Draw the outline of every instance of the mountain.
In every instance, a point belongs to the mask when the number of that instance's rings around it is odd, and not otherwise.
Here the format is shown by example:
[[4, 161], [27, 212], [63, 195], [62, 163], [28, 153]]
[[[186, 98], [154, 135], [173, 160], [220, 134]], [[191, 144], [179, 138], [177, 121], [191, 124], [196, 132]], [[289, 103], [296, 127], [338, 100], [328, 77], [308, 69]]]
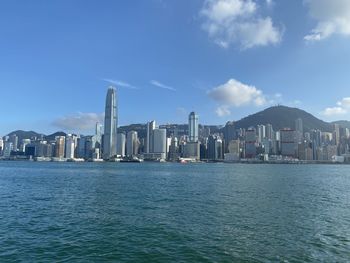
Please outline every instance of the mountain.
[[341, 127], [350, 129], [350, 121], [345, 120], [342, 120], [338, 121], [332, 122], [332, 124], [339, 124]]
[[36, 137], [36, 138], [40, 138], [45, 135], [32, 131], [29, 131], [17, 130], [8, 134], [7, 136], [15, 135], [18, 136], [18, 142], [20, 142], [24, 139], [32, 139]]
[[64, 136], [68, 135], [64, 132], [61, 131], [57, 132], [56, 132], [52, 134], [45, 136], [44, 135], [45, 140], [50, 141], [54, 141], [56, 136]]
[[304, 131], [306, 132], [314, 129], [318, 129], [322, 131], [328, 132], [332, 131], [332, 125], [317, 118], [303, 110], [297, 108], [293, 108], [281, 105], [277, 106], [271, 107], [257, 113], [248, 116], [236, 122], [235, 123], [236, 128], [244, 128], [255, 127], [260, 124], [266, 125], [267, 124], [272, 124], [274, 130], [277, 130], [285, 128], [295, 128], [295, 120], [299, 118], [303, 120]]

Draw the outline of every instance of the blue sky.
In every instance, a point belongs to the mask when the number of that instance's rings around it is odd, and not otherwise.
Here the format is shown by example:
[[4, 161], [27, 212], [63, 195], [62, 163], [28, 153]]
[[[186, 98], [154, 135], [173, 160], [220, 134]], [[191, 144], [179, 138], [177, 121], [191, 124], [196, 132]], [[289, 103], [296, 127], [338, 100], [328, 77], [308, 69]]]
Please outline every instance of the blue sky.
[[106, 92], [110, 83], [115, 83], [118, 91], [119, 109], [119, 124], [143, 123], [154, 118], [158, 123], [185, 123], [189, 112], [195, 110], [200, 116], [200, 122], [206, 124], [223, 124], [228, 120], [235, 120], [278, 103], [302, 108], [325, 120], [350, 119], [349, 69], [350, 65], [350, 0], [280, 0], [200, 0], [96, 1], [61, 0], [57, 1], [19, 1], [5, 0], [0, 2], [0, 88], [1, 94], [0, 131], [2, 135], [16, 129], [33, 130], [45, 133], [61, 130], [87, 133], [93, 130], [93, 123], [102, 118]]

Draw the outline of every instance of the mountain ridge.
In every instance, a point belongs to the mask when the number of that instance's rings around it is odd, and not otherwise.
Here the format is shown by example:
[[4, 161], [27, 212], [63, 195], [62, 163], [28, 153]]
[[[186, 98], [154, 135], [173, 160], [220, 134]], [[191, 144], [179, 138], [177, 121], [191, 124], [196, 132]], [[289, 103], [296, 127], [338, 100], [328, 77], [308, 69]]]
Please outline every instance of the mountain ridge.
[[[336, 123], [345, 128], [350, 128], [350, 121], [343, 120], [332, 122], [326, 122], [317, 118], [311, 114], [301, 109], [279, 105], [267, 108], [263, 110], [247, 116], [239, 120], [234, 122], [237, 129], [242, 128], [246, 129], [253, 126], [271, 124], [274, 130], [279, 130], [285, 128], [295, 128], [295, 120], [299, 118], [303, 119], [304, 133], [313, 129], [318, 129], [325, 132], [332, 132], [332, 125]], [[38, 138], [42, 137], [48, 140], [54, 140], [55, 136], [65, 136], [66, 132], [60, 131], [47, 135], [33, 131], [16, 130], [8, 134], [8, 136], [15, 134], [19, 137], [19, 141], [23, 139], [30, 139], [34, 137]], [[141, 137], [146, 134], [145, 124], [131, 124], [118, 127], [119, 132], [126, 132], [130, 130], [135, 130], [139, 132]], [[214, 125], [201, 125], [209, 127]], [[184, 124], [176, 124], [179, 125], [186, 125]], [[165, 124], [160, 126], [166, 126]], [[217, 131], [219, 131], [218, 127]]]

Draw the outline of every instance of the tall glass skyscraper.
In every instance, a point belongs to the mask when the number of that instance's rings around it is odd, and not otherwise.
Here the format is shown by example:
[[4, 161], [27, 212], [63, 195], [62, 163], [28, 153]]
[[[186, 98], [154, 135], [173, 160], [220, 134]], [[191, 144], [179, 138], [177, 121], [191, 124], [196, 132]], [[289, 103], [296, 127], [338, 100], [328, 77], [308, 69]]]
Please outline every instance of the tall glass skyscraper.
[[197, 142], [198, 140], [198, 119], [199, 119], [198, 115], [195, 114], [195, 112], [191, 112], [189, 116], [189, 141], [192, 142]]
[[105, 113], [104, 129], [103, 152], [103, 158], [105, 159], [109, 159], [117, 154], [116, 148], [117, 144], [117, 104], [116, 89], [113, 87], [109, 87], [106, 98]]

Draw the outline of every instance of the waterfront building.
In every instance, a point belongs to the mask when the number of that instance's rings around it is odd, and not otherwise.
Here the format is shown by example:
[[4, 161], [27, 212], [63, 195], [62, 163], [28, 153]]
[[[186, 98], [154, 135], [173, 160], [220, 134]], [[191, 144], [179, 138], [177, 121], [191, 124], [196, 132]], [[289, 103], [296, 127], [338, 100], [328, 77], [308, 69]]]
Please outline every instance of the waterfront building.
[[304, 131], [303, 126], [303, 122], [301, 118], [299, 118], [295, 120], [295, 134], [297, 143], [302, 142]]
[[19, 150], [20, 152], [24, 153], [25, 151], [26, 146], [31, 143], [31, 140], [29, 139], [22, 139], [22, 141], [20, 145]]
[[228, 147], [230, 142], [233, 140], [237, 139], [237, 133], [235, 127], [235, 123], [232, 121], [228, 121], [223, 129], [224, 140], [225, 144], [225, 152], [228, 152]]
[[189, 115], [188, 124], [189, 138], [189, 142], [197, 142], [198, 140], [198, 126], [199, 118], [197, 114], [194, 113], [196, 112], [191, 112]]
[[144, 151], [146, 153], [152, 153], [153, 151], [153, 132], [155, 128], [156, 130], [156, 124], [155, 120], [148, 122], [147, 125], [146, 137]]
[[138, 154], [139, 145], [138, 134], [136, 131], [130, 131], [127, 133], [127, 137], [126, 148], [127, 149], [126, 154], [129, 158], [130, 157], [134, 156]]
[[126, 139], [126, 137], [124, 133], [118, 133], [117, 136], [117, 155], [123, 157], [125, 157]]
[[255, 128], [251, 127], [252, 128], [248, 128], [245, 132], [245, 158], [255, 158], [256, 156], [256, 141], [257, 139], [256, 132]]
[[301, 160], [313, 160], [313, 154], [312, 143], [309, 143], [311, 142], [305, 140], [304, 142], [298, 143], [298, 159]]
[[4, 147], [4, 141], [0, 136], [0, 156], [2, 156]]
[[196, 142], [188, 142], [184, 144], [183, 149], [183, 156], [181, 157], [188, 158], [198, 160], [200, 160], [200, 142], [198, 141]]
[[55, 139], [55, 153], [54, 157], [60, 158], [64, 158], [65, 154], [65, 136], [56, 136]]
[[99, 148], [101, 148], [102, 142], [103, 129], [103, 125], [98, 122], [97, 122], [95, 127], [95, 131], [96, 141], [98, 142], [100, 146]]
[[281, 143], [281, 155], [286, 156], [292, 157], [296, 157], [296, 149], [297, 145], [295, 141], [295, 130], [289, 129], [290, 128], [286, 128], [281, 130], [280, 129]]
[[167, 143], [166, 138], [166, 129], [154, 129], [153, 132], [153, 153], [156, 153], [161, 155], [161, 159], [166, 159], [166, 147]]
[[274, 140], [275, 139], [273, 127], [271, 124], [267, 124], [266, 127], [266, 138], [270, 140]]
[[117, 97], [116, 90], [114, 87], [110, 87], [107, 92], [105, 110], [104, 130], [103, 153], [103, 158], [106, 159], [110, 159], [110, 158], [115, 156], [117, 152], [116, 150], [117, 144], [117, 124], [118, 120], [117, 111]]
[[75, 157], [75, 145], [76, 145], [75, 141], [74, 136], [69, 134], [69, 135], [66, 136], [65, 145], [65, 158], [72, 159]]
[[340, 142], [340, 125], [338, 124], [333, 124], [333, 141], [334, 145], [338, 145]]
[[10, 134], [8, 141], [12, 143], [12, 147], [13, 147], [12, 151], [18, 151], [18, 136], [16, 134], [12, 134], [11, 136]]
[[259, 125], [257, 126], [258, 136], [258, 140], [259, 144], [262, 144], [263, 140], [266, 136], [266, 129], [265, 125]]
[[171, 141], [171, 145], [170, 143], [168, 158], [170, 161], [174, 161], [178, 160], [179, 156], [179, 152], [178, 141], [177, 137], [173, 136], [172, 135]]
[[236, 140], [231, 140], [229, 144], [228, 149], [229, 153], [235, 154], [239, 156], [240, 154], [240, 140], [238, 139]]
[[210, 160], [222, 160], [223, 158], [223, 150], [222, 139], [217, 135], [211, 135], [208, 137], [207, 146], [207, 159]]
[[5, 158], [10, 158], [11, 154], [11, 152], [12, 152], [14, 148], [13, 147], [13, 142], [9, 141], [5, 141], [4, 145], [3, 156]]

